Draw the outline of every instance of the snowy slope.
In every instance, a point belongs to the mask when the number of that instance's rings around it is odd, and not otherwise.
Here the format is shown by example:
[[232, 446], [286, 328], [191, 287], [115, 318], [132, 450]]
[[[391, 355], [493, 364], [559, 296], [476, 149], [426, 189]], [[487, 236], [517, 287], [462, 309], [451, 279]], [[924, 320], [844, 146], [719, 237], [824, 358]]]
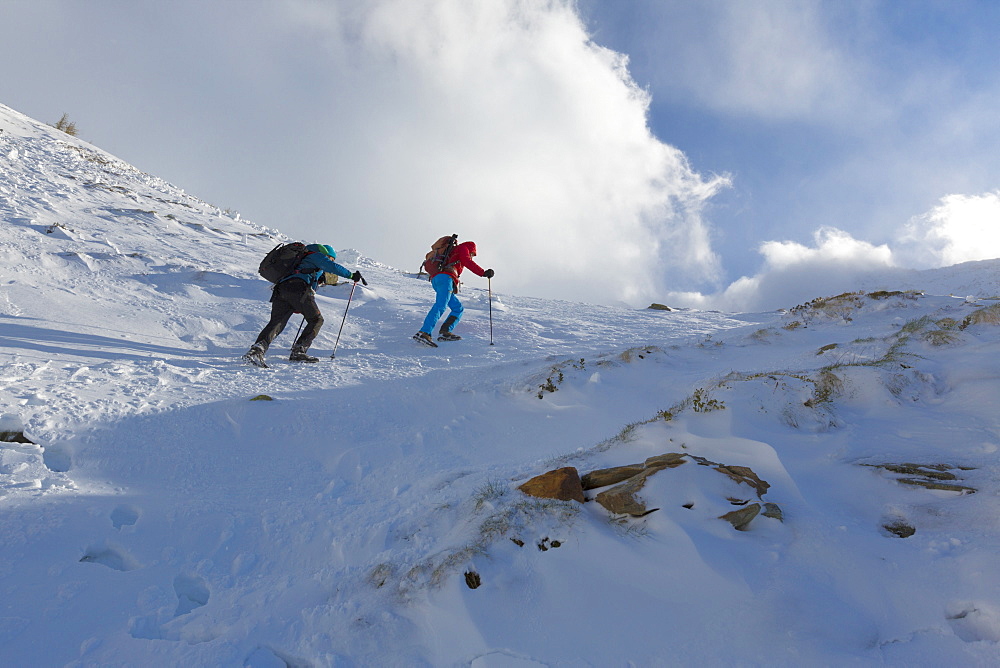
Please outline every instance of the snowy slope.
[[[24, 432], [33, 443], [0, 443], [0, 665], [436, 666], [781, 665], [993, 665], [1000, 661], [1000, 576], [996, 575], [1000, 364], [1000, 327], [990, 322], [1000, 291], [997, 261], [899, 277], [899, 285], [861, 286], [923, 293], [856, 295], [766, 314], [634, 310], [504, 295], [498, 266], [491, 305], [483, 279], [467, 279], [461, 342], [430, 350], [410, 341], [432, 297], [428, 283], [348, 249], [337, 260], [363, 272], [371, 285], [355, 287], [335, 359], [304, 367], [283, 362], [297, 322], [271, 348], [272, 371], [245, 367], [237, 361], [266, 320], [268, 285], [254, 272], [261, 256], [285, 236], [206, 203], [91, 146], [0, 106], [0, 338], [2, 430]], [[758, 516], [744, 532], [717, 518], [743, 489], [703, 467], [687, 465], [651, 477], [642, 494], [660, 509], [642, 518], [613, 517], [596, 503], [530, 501], [515, 488], [526, 479], [560, 465], [585, 470], [634, 463], [673, 450], [752, 470], [771, 485], [764, 498], [782, 507], [784, 521]], [[900, 484], [895, 473], [868, 465], [889, 462], [945, 465], [975, 495]], [[311, 352], [328, 359], [352, 290], [349, 284], [320, 292], [326, 323]], [[903, 539], [883, 528], [899, 521], [917, 530]], [[468, 588], [464, 573], [477, 572], [483, 586]]]

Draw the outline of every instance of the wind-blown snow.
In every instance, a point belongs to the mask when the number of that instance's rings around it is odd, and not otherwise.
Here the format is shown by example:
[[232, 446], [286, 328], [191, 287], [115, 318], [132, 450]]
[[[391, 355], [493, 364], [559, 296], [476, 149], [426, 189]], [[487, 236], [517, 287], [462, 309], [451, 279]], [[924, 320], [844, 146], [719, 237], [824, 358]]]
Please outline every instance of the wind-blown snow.
[[[327, 321], [311, 352], [325, 358], [314, 366], [284, 362], [297, 321], [272, 346], [268, 371], [238, 361], [268, 317], [268, 284], [255, 274], [259, 259], [285, 236], [240, 219], [84, 143], [0, 105], [0, 361], [1, 431], [33, 442], [0, 442], [0, 665], [436, 666], [783, 665], [994, 665], [1000, 661], [1000, 575], [996, 573], [1000, 375], [999, 262], [990, 261], [907, 275], [889, 293], [844, 296], [785, 311], [754, 314], [626, 309], [505, 295], [501, 265], [493, 282], [468, 277], [460, 342], [429, 350], [410, 341], [431, 300], [427, 281], [377, 262], [378, 249], [343, 250], [337, 260], [363, 272], [371, 285], [324, 287], [319, 300]], [[716, 517], [726, 509], [724, 484], [688, 465], [652, 476], [643, 494], [661, 509], [642, 518], [613, 518], [597, 503], [532, 501], [515, 487], [551, 467], [574, 466], [581, 471], [633, 463], [673, 450], [751, 469], [771, 485], [765, 499], [781, 506], [784, 521], [759, 516], [742, 532]], [[904, 485], [875, 463], [946, 464], [975, 495]], [[883, 528], [898, 520], [917, 529], [904, 539]], [[328, 359], [351, 297], [335, 360]], [[466, 571], [479, 573], [482, 587], [466, 587]], [[691, 397], [710, 398], [709, 410], [694, 410]]]

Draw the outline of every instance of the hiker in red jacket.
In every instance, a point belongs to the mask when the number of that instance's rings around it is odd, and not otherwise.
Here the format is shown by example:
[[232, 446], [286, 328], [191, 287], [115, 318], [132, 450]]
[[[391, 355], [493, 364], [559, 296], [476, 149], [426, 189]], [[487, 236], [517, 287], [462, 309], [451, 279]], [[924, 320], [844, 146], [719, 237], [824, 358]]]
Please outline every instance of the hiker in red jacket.
[[447, 307], [451, 312], [440, 327], [438, 341], [456, 341], [462, 338], [452, 332], [462, 316], [464, 307], [457, 297], [458, 287], [463, 269], [468, 268], [475, 274], [489, 279], [494, 276], [494, 270], [481, 268], [472, 258], [476, 256], [476, 244], [470, 240], [459, 244], [452, 249], [442, 266], [428, 259], [424, 265], [436, 294], [436, 299], [425, 319], [420, 331], [413, 336], [416, 341], [437, 347], [430, 335], [437, 323]]

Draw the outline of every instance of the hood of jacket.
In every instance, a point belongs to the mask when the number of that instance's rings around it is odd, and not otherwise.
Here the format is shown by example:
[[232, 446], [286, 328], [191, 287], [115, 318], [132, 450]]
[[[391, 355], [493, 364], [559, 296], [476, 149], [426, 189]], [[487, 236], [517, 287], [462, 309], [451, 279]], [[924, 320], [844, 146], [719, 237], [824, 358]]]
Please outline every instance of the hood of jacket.
[[464, 249], [468, 252], [470, 256], [476, 256], [477, 250], [475, 242], [471, 241], [461, 242], [455, 249]]

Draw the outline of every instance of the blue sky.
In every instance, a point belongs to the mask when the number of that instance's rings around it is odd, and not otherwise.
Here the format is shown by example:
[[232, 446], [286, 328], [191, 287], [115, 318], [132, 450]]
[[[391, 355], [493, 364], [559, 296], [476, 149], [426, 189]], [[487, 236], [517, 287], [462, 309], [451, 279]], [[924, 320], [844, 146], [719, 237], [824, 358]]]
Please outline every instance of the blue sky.
[[999, 58], [994, 43], [1000, 23], [1000, 4], [983, 1], [610, 1], [324, 0], [127, 2], [55, 0], [3, 0], [0, 51], [5, 67], [0, 102], [48, 123], [69, 112], [84, 138], [220, 207], [238, 210], [250, 220], [308, 240], [357, 249], [390, 265], [413, 270], [430, 240], [454, 232], [480, 243], [480, 260], [498, 271], [493, 287], [527, 294], [604, 302], [657, 302], [738, 309], [788, 306], [806, 290], [845, 290], [864, 271], [895, 267], [923, 268], [1000, 256]]
[[627, 0], [612, 3], [584, 0], [584, 15], [596, 41], [629, 54], [631, 76], [651, 90], [650, 125], [659, 138], [682, 149], [696, 169], [731, 173], [734, 186], [719, 195], [711, 214], [721, 234], [717, 241], [741, 272], [750, 272], [761, 239], [788, 239], [807, 244], [818, 225], [833, 225], [874, 243], [888, 243], [902, 223], [931, 209], [942, 196], [955, 193], [979, 194], [996, 190], [1000, 168], [996, 146], [1000, 126], [991, 118], [1000, 93], [996, 36], [1000, 23], [1000, 4], [989, 2], [682, 2]]

